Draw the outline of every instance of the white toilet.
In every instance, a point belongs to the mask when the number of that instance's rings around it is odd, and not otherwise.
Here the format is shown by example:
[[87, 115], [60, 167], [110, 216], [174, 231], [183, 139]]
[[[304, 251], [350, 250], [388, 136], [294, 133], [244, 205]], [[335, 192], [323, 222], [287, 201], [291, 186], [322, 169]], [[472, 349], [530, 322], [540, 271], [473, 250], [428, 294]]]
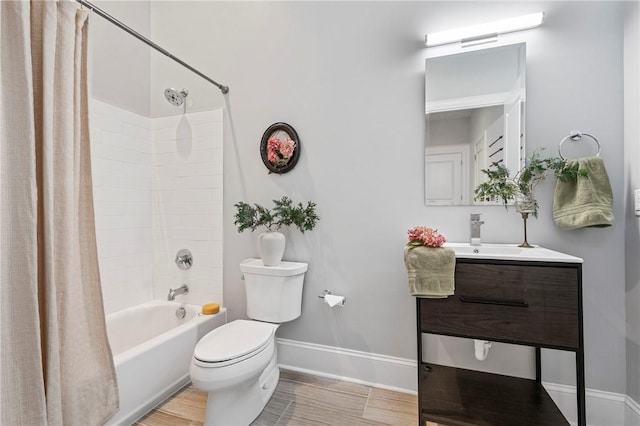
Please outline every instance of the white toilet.
[[264, 266], [260, 259], [247, 259], [240, 264], [246, 287], [247, 316], [253, 320], [236, 320], [219, 327], [205, 335], [196, 345], [190, 369], [191, 380], [195, 387], [209, 393], [204, 424], [208, 426], [245, 426], [250, 424], [261, 412], [272, 395], [279, 380], [279, 370], [276, 357], [275, 333], [280, 323], [291, 321], [300, 316], [304, 275], [308, 267], [307, 263], [283, 262], [277, 266]]

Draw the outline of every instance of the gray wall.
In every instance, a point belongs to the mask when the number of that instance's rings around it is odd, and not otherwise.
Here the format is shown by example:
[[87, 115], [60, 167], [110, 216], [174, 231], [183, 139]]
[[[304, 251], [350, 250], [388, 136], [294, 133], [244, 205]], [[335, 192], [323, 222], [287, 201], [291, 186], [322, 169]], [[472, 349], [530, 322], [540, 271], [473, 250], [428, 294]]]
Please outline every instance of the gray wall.
[[[238, 234], [233, 224], [234, 203], [240, 200], [265, 203], [286, 193], [295, 199], [316, 201], [321, 219], [316, 230], [301, 236], [296, 230], [289, 231], [286, 259], [310, 262], [301, 318], [280, 328], [279, 337], [415, 359], [415, 300], [408, 294], [402, 254], [408, 228], [421, 224], [436, 227], [452, 241], [467, 241], [469, 213], [482, 212], [484, 241], [518, 243], [522, 237], [522, 221], [516, 213], [499, 207], [425, 207], [423, 198], [424, 88], [424, 33], [543, 10], [548, 14], [544, 27], [532, 31], [527, 48], [528, 107], [527, 122], [529, 150], [545, 145], [553, 155], [560, 141], [572, 128], [598, 135], [615, 194], [616, 225], [611, 228], [560, 232], [551, 219], [552, 178], [542, 185], [537, 195], [542, 208], [538, 219], [530, 221], [528, 241], [584, 258], [584, 320], [588, 387], [626, 394], [625, 302], [623, 168], [622, 4], [614, 2], [257, 2], [158, 2], [152, 4], [152, 36], [159, 43], [232, 88], [226, 100], [207, 84], [152, 57], [152, 112], [155, 116], [173, 112], [165, 102], [153, 99], [167, 83], [190, 88], [191, 109], [226, 107], [225, 139], [224, 236], [225, 300], [231, 319], [245, 316], [244, 289], [237, 266], [242, 259], [257, 256], [257, 234]], [[264, 129], [275, 121], [286, 121], [296, 128], [302, 140], [302, 154], [296, 169], [285, 175], [269, 175], [260, 160], [259, 143]], [[573, 357], [549, 352], [544, 357], [545, 381], [573, 383]], [[345, 308], [330, 310], [316, 298], [326, 287], [349, 298]], [[509, 361], [517, 352], [506, 345], [491, 353], [498, 360]], [[472, 347], [443, 341], [441, 350], [452, 354]]]
[[[90, 46], [92, 53], [92, 94], [94, 98], [118, 107], [146, 116], [150, 116], [150, 83], [151, 49], [144, 44], [97, 15], [93, 13], [90, 18]], [[151, 23], [150, 16], [151, 12], [150, 1], [112, 1], [100, 0], [93, 3], [144, 36], [149, 37], [151, 29]]]
[[640, 231], [639, 220], [634, 214], [634, 200], [633, 189], [640, 189], [640, 151], [639, 147], [640, 135], [640, 60], [639, 56], [640, 48], [640, 2], [627, 3], [625, 11], [624, 30], [624, 85], [625, 91], [624, 100], [625, 110], [624, 114], [625, 164], [625, 189], [626, 249], [625, 253], [626, 263], [626, 300], [627, 334], [626, 348], [627, 364], [627, 395], [636, 401], [640, 401], [640, 261]]

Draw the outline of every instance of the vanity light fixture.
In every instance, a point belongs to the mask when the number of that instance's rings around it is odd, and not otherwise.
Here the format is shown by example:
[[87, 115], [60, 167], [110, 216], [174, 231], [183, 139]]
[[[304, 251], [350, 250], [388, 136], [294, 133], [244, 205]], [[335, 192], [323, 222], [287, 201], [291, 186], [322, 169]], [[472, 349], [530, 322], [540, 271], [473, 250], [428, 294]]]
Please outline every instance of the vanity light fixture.
[[454, 29], [425, 35], [425, 46], [430, 47], [446, 44], [460, 42], [466, 45], [482, 43], [497, 40], [498, 34], [513, 32], [537, 27], [543, 22], [544, 16], [544, 12], [540, 12], [531, 14], [510, 18], [479, 25]]

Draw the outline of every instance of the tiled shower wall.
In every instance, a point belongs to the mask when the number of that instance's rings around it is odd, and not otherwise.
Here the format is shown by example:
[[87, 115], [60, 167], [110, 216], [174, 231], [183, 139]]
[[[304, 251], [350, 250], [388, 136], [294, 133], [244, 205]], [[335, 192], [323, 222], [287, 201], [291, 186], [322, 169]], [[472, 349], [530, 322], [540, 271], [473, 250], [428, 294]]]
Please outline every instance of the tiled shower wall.
[[[187, 283], [190, 288], [189, 295], [179, 297], [189, 303], [200, 304], [214, 302], [222, 304], [222, 190], [223, 168], [222, 109], [183, 115], [156, 118], [152, 119], [152, 144], [154, 148], [152, 176], [153, 293], [155, 299], [166, 299], [169, 288], [175, 288]], [[194, 259], [193, 267], [187, 271], [180, 270], [174, 263], [176, 253], [183, 248], [191, 251]]]
[[[151, 119], [93, 99], [91, 107], [91, 134], [94, 195], [98, 251], [101, 278], [106, 314], [154, 299], [165, 299], [169, 288], [189, 284], [191, 290], [188, 296], [178, 296], [177, 300], [198, 304], [214, 301], [222, 304], [222, 110]], [[194, 267], [188, 271], [180, 271], [174, 263], [175, 254], [181, 248], [189, 248], [194, 256]]]
[[147, 118], [93, 99], [90, 120], [92, 165], [98, 252], [105, 310], [108, 314], [152, 299], [152, 228], [151, 224], [152, 152], [150, 122]]

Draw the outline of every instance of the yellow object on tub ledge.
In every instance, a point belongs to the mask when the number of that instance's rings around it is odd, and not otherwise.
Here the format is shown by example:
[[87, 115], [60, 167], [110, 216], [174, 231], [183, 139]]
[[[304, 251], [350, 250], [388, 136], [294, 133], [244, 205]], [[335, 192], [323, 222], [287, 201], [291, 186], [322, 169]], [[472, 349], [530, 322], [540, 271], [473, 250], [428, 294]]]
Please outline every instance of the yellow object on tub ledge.
[[216, 303], [211, 303], [207, 304], [202, 305], [202, 314], [205, 315], [212, 315], [218, 313], [220, 309], [220, 305]]

